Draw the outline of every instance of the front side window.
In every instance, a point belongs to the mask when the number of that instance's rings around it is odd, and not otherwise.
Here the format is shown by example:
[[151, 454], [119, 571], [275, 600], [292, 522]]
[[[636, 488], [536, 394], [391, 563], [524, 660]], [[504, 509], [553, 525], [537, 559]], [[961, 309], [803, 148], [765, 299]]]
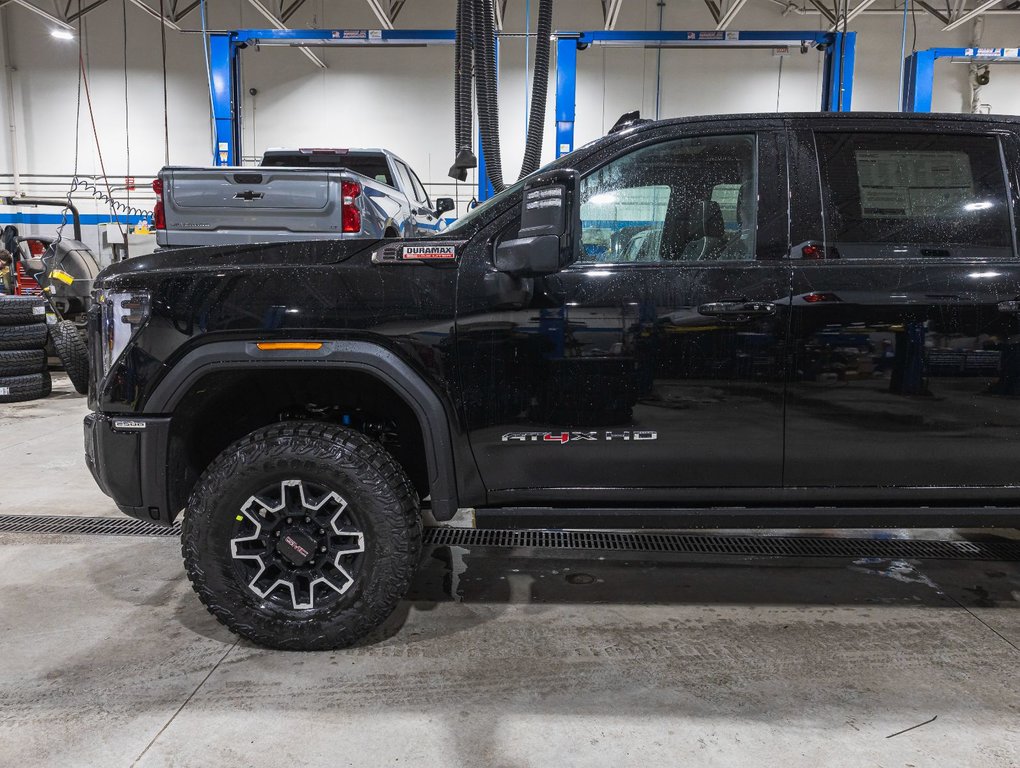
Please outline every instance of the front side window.
[[1012, 255], [1013, 243], [1005, 174], [998, 139], [992, 136], [916, 134], [818, 133], [816, 139], [822, 175], [828, 245], [833, 258], [906, 257], [1000, 257]]
[[415, 196], [415, 192], [413, 184], [411, 181], [409, 169], [400, 161], [394, 161], [394, 165], [403, 190], [408, 196], [413, 198]]
[[584, 177], [581, 183], [582, 262], [629, 263], [673, 261], [706, 261], [754, 259], [755, 247], [757, 181], [755, 136], [749, 135], [686, 138], [644, 147], [618, 158]]
[[416, 198], [419, 203], [424, 203], [427, 207], [431, 208], [431, 204], [427, 194], [423, 186], [415, 173], [408, 168], [412, 184]]

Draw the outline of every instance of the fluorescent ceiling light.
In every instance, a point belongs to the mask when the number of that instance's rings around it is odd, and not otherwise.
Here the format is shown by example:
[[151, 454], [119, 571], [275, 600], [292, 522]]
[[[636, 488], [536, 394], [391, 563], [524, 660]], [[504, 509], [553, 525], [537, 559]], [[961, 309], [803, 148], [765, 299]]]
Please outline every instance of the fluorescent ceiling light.
[[51, 36], [57, 39], [66, 40], [73, 40], [74, 36], [71, 32], [63, 29], [51, 29]]

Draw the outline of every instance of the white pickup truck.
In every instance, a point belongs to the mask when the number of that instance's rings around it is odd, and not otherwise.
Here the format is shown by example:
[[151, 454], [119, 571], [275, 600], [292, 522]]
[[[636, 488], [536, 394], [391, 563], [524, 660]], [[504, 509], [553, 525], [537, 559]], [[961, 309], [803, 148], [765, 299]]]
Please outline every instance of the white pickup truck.
[[160, 248], [346, 238], [418, 237], [444, 229], [443, 214], [455, 209], [453, 198], [438, 198], [433, 204], [414, 171], [400, 158], [382, 149], [273, 149], [265, 152], [260, 167], [163, 167], [152, 186], [158, 197], [153, 218]]

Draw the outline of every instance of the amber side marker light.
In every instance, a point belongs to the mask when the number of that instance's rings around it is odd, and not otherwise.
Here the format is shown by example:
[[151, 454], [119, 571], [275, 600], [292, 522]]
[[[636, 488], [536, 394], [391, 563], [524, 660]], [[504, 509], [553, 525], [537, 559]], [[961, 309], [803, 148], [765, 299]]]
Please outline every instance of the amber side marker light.
[[259, 350], [266, 351], [295, 350], [320, 350], [323, 346], [323, 342], [261, 342], [256, 344]]

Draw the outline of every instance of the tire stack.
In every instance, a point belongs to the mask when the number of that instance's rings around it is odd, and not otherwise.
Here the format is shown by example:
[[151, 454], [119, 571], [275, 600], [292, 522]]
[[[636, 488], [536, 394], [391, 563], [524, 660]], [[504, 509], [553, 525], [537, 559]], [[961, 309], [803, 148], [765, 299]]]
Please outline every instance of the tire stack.
[[48, 335], [46, 320], [46, 301], [43, 297], [0, 295], [0, 403], [18, 402], [48, 397], [51, 392], [52, 384], [47, 365], [46, 347]]

